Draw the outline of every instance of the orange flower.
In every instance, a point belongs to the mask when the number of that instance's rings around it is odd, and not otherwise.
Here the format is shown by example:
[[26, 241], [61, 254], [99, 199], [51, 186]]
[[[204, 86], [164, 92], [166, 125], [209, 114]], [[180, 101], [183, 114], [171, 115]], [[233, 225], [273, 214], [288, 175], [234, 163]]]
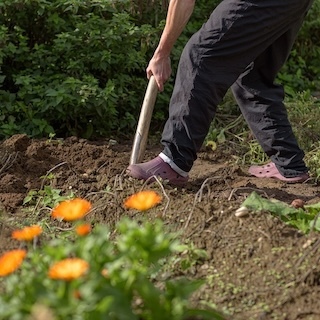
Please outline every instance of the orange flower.
[[33, 226], [26, 227], [20, 230], [16, 230], [12, 232], [12, 238], [17, 240], [24, 241], [30, 241], [42, 233], [42, 229], [41, 227], [37, 225], [33, 225]]
[[15, 249], [17, 250], [14, 250], [8, 251], [1, 256], [0, 257], [0, 275], [1, 277], [6, 276], [12, 273], [19, 268], [23, 261], [26, 255], [27, 251], [25, 250]]
[[149, 209], [155, 206], [160, 203], [162, 199], [157, 193], [153, 191], [149, 191], [145, 190], [134, 194], [125, 200], [124, 204], [125, 208], [129, 208], [136, 209], [142, 211], [148, 210]]
[[91, 228], [90, 224], [89, 224], [85, 223], [87, 224], [82, 224], [77, 226], [76, 229], [76, 233], [80, 236], [84, 236], [90, 233], [91, 232]]
[[70, 281], [78, 278], [85, 274], [89, 268], [89, 264], [85, 261], [79, 258], [68, 258], [58, 262], [51, 266], [48, 275], [51, 279]]
[[77, 220], [82, 218], [89, 212], [91, 208], [91, 204], [89, 201], [79, 198], [74, 198], [76, 199], [68, 200], [64, 201], [54, 208], [52, 212], [52, 217], [55, 218], [60, 218], [67, 221], [72, 221]]

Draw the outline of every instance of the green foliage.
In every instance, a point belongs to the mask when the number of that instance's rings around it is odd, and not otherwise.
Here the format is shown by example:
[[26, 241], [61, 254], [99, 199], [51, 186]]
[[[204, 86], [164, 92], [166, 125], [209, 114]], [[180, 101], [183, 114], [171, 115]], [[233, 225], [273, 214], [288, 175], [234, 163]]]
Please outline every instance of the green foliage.
[[[90, 138], [134, 132], [146, 84], [145, 68], [157, 44], [164, 22], [168, 1], [159, 2], [134, 0], [119, 1], [99, 0], [91, 1], [69, 0], [3, 0], [0, 4], [0, 90], [2, 105], [0, 112], [0, 139], [19, 133], [25, 133], [34, 137], [44, 137], [54, 133], [59, 137], [74, 135]], [[297, 91], [314, 91], [319, 83], [319, 20], [320, 0], [315, 0], [312, 8], [307, 16], [288, 61], [279, 75], [279, 79], [285, 86], [288, 94], [292, 95]], [[163, 93], [159, 94], [154, 114], [154, 125], [159, 126], [166, 118], [176, 70], [182, 49], [190, 36], [200, 28], [220, 1], [210, 2], [199, 0], [189, 23], [173, 49], [172, 56], [173, 74]]]
[[[159, 38], [166, 12], [166, 2], [120, 1], [99, 0], [95, 1], [48, 1], [17, 0], [1, 2], [0, 33], [1, 44], [0, 55], [0, 92], [4, 106], [0, 112], [0, 139], [23, 131], [33, 137], [42, 137], [54, 132], [59, 136], [76, 135], [88, 138], [105, 136], [115, 131], [119, 133], [134, 130], [142, 101], [142, 96], [146, 86], [145, 69]], [[198, 4], [185, 36], [180, 39], [173, 53], [172, 59], [174, 68], [177, 63], [183, 46], [187, 39], [204, 21], [203, 10], [209, 17], [210, 11], [205, 2], [201, 0]], [[172, 81], [167, 84], [165, 92], [159, 96], [154, 118], [157, 122], [165, 120], [168, 104], [173, 85]]]
[[320, 176], [320, 145], [319, 141], [311, 145], [313, 146], [312, 150], [308, 151], [305, 157], [307, 165], [312, 175], [315, 179], [316, 182], [319, 182]]
[[296, 94], [291, 98], [286, 99], [286, 103], [290, 120], [293, 126], [293, 129], [300, 146], [306, 152], [305, 160], [311, 174], [316, 180], [319, 180], [320, 174], [319, 168], [320, 166], [319, 139], [320, 141], [320, 125], [318, 120], [320, 116], [320, 100], [314, 97], [308, 92], [303, 92]]
[[320, 68], [319, 64], [320, 56], [320, 19], [319, 15], [320, 7], [320, 0], [315, 0], [307, 16], [299, 33], [291, 53], [287, 62], [280, 72], [279, 77], [280, 81], [285, 85], [286, 93], [292, 95], [297, 92], [309, 90], [312, 91], [317, 90], [320, 79]]
[[0, 60], [1, 69], [0, 74], [2, 105], [0, 113], [1, 124], [0, 129], [0, 138], [22, 131], [34, 137], [45, 136], [56, 131], [58, 136], [75, 135], [86, 137], [102, 136], [116, 130], [120, 131], [135, 125], [134, 117], [139, 109], [141, 97], [145, 84], [146, 55], [158, 30], [148, 25], [135, 25], [134, 17], [129, 14], [130, 1], [63, 1], [59, 0], [51, 1], [16, 0], [14, 1], [1, 1], [0, 36], [1, 41]]
[[[140, 223], [123, 218], [117, 225], [117, 237], [111, 241], [110, 233], [105, 225], [96, 225], [90, 235], [80, 237], [70, 234], [69, 239], [62, 238], [54, 239], [39, 248], [29, 250], [27, 258], [23, 263], [19, 274], [15, 273], [4, 279], [4, 290], [0, 297], [0, 319], [17, 320], [36, 316], [40, 309], [46, 311], [47, 319], [86, 319], [139, 320], [186, 319], [190, 315], [199, 316], [203, 319], [224, 319], [221, 315], [213, 310], [199, 310], [191, 308], [188, 301], [191, 294], [202, 285], [202, 281], [191, 281], [186, 278], [161, 280], [164, 262], [171, 256], [178, 255], [186, 247], [180, 245], [173, 234], [165, 232], [162, 221], [156, 220], [152, 223], [148, 222]], [[52, 264], [68, 257], [76, 257], [89, 262], [89, 270], [84, 276], [68, 282], [60, 280], [55, 280], [48, 278], [48, 270]]]
[[61, 190], [52, 188], [49, 186], [44, 186], [44, 188], [43, 189], [38, 191], [34, 190], [30, 190], [26, 196], [23, 201], [23, 205], [37, 205], [41, 207], [47, 207], [52, 208], [60, 202], [69, 199], [71, 199], [75, 196], [71, 193], [70, 195], [66, 196], [61, 195]]
[[302, 92], [294, 95], [294, 97], [286, 100], [285, 102], [288, 110], [289, 118], [293, 125], [294, 132], [302, 148], [307, 152], [313, 149], [313, 144], [320, 140], [320, 124], [318, 120], [320, 116], [320, 100], [312, 96], [311, 96], [309, 92]]
[[309, 205], [307, 205], [302, 208], [296, 208], [292, 207], [285, 203], [277, 200], [271, 199], [266, 199], [262, 197], [253, 191], [243, 203], [242, 206], [256, 212], [269, 212], [274, 215], [278, 217], [287, 224], [295, 227], [300, 230], [304, 233], [308, 233], [312, 230], [320, 231], [320, 222], [319, 218], [320, 210], [320, 203]]

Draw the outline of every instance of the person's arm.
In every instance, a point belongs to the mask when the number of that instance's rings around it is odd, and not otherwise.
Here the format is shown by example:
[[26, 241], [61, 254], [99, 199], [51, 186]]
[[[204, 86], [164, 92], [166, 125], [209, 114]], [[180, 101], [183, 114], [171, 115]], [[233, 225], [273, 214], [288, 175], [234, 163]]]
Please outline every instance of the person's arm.
[[147, 70], [147, 75], [149, 79], [153, 74], [158, 85], [160, 91], [163, 91], [163, 86], [170, 76], [171, 72], [170, 55], [172, 49], [176, 41], [184, 29], [194, 9], [195, 0], [171, 0], [169, 4], [167, 16], [165, 26], [160, 39], [158, 46], [155, 51], [153, 56], [149, 63]]

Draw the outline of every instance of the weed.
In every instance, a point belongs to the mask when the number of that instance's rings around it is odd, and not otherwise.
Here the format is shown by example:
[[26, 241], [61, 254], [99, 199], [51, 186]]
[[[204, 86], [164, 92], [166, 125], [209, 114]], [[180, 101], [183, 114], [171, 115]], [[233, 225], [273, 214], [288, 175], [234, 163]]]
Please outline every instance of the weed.
[[53, 188], [49, 186], [44, 186], [43, 190], [35, 191], [37, 190], [30, 190], [27, 195], [24, 199], [23, 201], [23, 205], [36, 206], [37, 208], [42, 207], [47, 207], [52, 208], [58, 203], [64, 200], [73, 198], [74, 194], [71, 192], [69, 195], [65, 196], [61, 195], [61, 190]]
[[[266, 199], [262, 197], [255, 192], [252, 192], [246, 199], [243, 203], [242, 206], [246, 207], [251, 210], [257, 212], [265, 211], [269, 212], [280, 219], [287, 224], [292, 226], [298, 229], [302, 232], [306, 234], [312, 231], [320, 231], [320, 221], [319, 217], [320, 213], [320, 203], [305, 205], [302, 209], [301, 207], [297, 208], [290, 206], [283, 202], [276, 200], [272, 200]], [[274, 253], [285, 250], [285, 248], [273, 248], [272, 251]]]
[[306, 154], [306, 162], [309, 169], [316, 182], [318, 182], [320, 178], [320, 146], [319, 142], [315, 144], [313, 149]]

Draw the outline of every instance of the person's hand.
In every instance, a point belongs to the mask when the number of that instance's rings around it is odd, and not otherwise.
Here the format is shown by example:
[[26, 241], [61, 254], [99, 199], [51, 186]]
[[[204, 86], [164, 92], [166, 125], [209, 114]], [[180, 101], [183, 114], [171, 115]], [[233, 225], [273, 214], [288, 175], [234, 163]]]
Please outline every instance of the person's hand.
[[195, 0], [171, 0], [169, 3], [165, 26], [160, 38], [159, 43], [151, 60], [150, 61], [146, 71], [148, 79], [153, 75], [158, 86], [159, 91], [163, 91], [165, 82], [168, 80], [171, 74], [171, 69], [170, 54], [175, 43], [189, 20], [195, 5]]
[[170, 57], [163, 58], [159, 58], [155, 53], [154, 55], [150, 61], [148, 66], [146, 70], [148, 80], [153, 75], [158, 86], [160, 92], [164, 91], [164, 85], [165, 83], [169, 78], [171, 74], [171, 62]]

